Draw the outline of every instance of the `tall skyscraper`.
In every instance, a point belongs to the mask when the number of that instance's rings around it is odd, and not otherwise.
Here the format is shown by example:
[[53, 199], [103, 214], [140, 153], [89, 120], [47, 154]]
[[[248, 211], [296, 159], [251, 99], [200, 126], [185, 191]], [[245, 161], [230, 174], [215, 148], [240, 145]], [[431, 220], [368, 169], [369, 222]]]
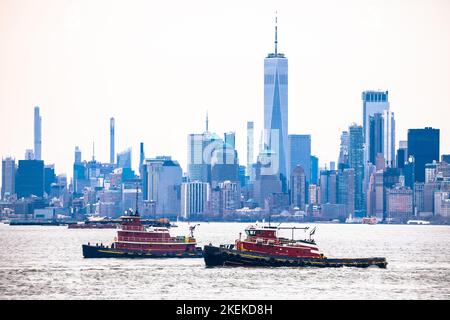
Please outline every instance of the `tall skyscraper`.
[[337, 172], [334, 170], [321, 170], [320, 175], [320, 196], [322, 204], [337, 204]]
[[205, 130], [205, 132], [201, 134], [189, 134], [188, 137], [188, 176], [191, 181], [211, 182], [211, 163], [214, 152], [217, 149], [222, 149], [224, 142], [218, 135]]
[[259, 206], [259, 207], [263, 208], [265, 206], [265, 202], [271, 194], [278, 193], [282, 193], [282, 186], [279, 174], [273, 173], [271, 169], [266, 167], [270, 166], [270, 161], [273, 155], [267, 150], [263, 150], [259, 154], [255, 168], [255, 180], [253, 188], [253, 198]]
[[408, 157], [407, 142], [408, 141], [403, 140], [399, 141], [399, 147], [397, 150], [396, 160], [398, 169], [399, 168], [404, 168], [406, 163], [408, 162]]
[[369, 144], [367, 145], [368, 149], [368, 161], [374, 165], [378, 154], [382, 154], [386, 162], [386, 166], [391, 167], [395, 166], [395, 123], [394, 114], [388, 110], [369, 116]]
[[[275, 30], [275, 52], [268, 54], [264, 61], [264, 113], [265, 147], [271, 151], [275, 155], [276, 163], [272, 163], [272, 168], [277, 174], [281, 175], [281, 181], [286, 181], [288, 177], [287, 171], [289, 165], [287, 156], [288, 144], [288, 60], [284, 54], [278, 52], [277, 27], [277, 21], [276, 19]], [[283, 188], [286, 189], [285, 182]]]
[[299, 165], [292, 169], [290, 180], [290, 201], [292, 206], [297, 207], [301, 210], [305, 210], [307, 192], [306, 191], [306, 177], [304, 169]]
[[315, 184], [316, 185], [318, 184], [319, 176], [319, 161], [318, 157], [312, 155], [310, 159], [311, 159], [311, 184]]
[[113, 164], [115, 160], [115, 120], [112, 116], [112, 118], [110, 118], [110, 163]]
[[363, 127], [354, 124], [349, 127], [349, 167], [354, 169], [355, 178], [354, 180], [355, 190], [354, 188], [355, 201], [354, 203], [356, 211], [360, 211], [365, 209], [364, 201], [363, 186], [364, 172], [365, 168], [364, 163], [364, 148]]
[[248, 177], [252, 177], [252, 167], [254, 159], [254, 124], [252, 121], [248, 121], [247, 124], [247, 161], [246, 174]]
[[41, 150], [42, 146], [41, 135], [41, 121], [40, 110], [38, 106], [37, 105], [34, 109], [34, 155], [36, 160], [41, 160]]
[[388, 110], [383, 112], [384, 126], [383, 139], [383, 152], [387, 166], [391, 167], [395, 167], [395, 122], [394, 113]]
[[210, 195], [210, 187], [208, 183], [204, 182], [195, 181], [181, 184], [181, 216], [185, 219], [189, 219], [192, 215], [203, 214], [206, 210]]
[[2, 178], [1, 197], [0, 199], [4, 199], [15, 194], [15, 178], [16, 168], [15, 159], [11, 158], [12, 157], [8, 157], [4, 159], [2, 159]]
[[78, 146], [75, 147], [74, 158], [74, 162], [77, 163], [81, 163], [82, 155], [81, 151]]
[[120, 168], [132, 168], [132, 153], [131, 148], [129, 148], [125, 150], [124, 151], [117, 154], [117, 167]]
[[311, 135], [295, 135], [291, 134], [293, 135], [288, 135], [289, 164], [288, 171], [290, 175], [297, 165], [299, 165], [303, 168], [307, 185], [311, 179]]
[[330, 161], [330, 170], [334, 171], [335, 169], [336, 171], [336, 163], [334, 161]]
[[348, 131], [343, 131], [341, 135], [340, 151], [339, 155], [338, 164], [338, 168], [343, 167], [348, 167], [348, 163], [349, 145], [349, 135]]
[[433, 162], [433, 160], [439, 161], [440, 149], [440, 130], [429, 127], [422, 129], [408, 129], [408, 156], [414, 156], [414, 174], [416, 182], [425, 182], [425, 165]]
[[54, 165], [44, 165], [44, 190], [47, 195], [50, 195], [51, 187], [52, 184], [56, 182], [56, 177]]
[[350, 169], [346, 168], [338, 171], [337, 182], [337, 203], [346, 205], [346, 215], [354, 214], [354, 204], [355, 200], [354, 187], [354, 180], [355, 176], [354, 169], [350, 168]]
[[364, 154], [364, 165], [369, 161], [369, 152], [371, 148], [370, 133], [370, 117], [378, 113], [382, 113], [389, 110], [390, 106], [388, 99], [388, 91], [365, 91], [362, 93], [363, 107], [363, 134], [365, 146], [366, 146]]
[[225, 144], [227, 144], [228, 148], [235, 149], [235, 132], [226, 132], [224, 135]]
[[25, 197], [29, 197], [32, 195], [39, 197], [43, 197], [44, 191], [44, 161], [40, 160], [19, 160], [19, 163], [16, 175], [15, 187], [18, 198]]
[[218, 146], [214, 148], [211, 159], [211, 187], [214, 188], [221, 182], [227, 181], [236, 182], [236, 184], [239, 180], [239, 162], [238, 158], [237, 151], [233, 148], [231, 143], [223, 143], [222, 146]]
[[140, 144], [140, 150], [139, 171], [140, 177], [142, 180], [143, 176], [143, 166], [145, 159], [144, 144], [142, 141]]
[[142, 190], [145, 190], [144, 198], [145, 200], [154, 201], [156, 205], [156, 215], [178, 215], [180, 212], [180, 207], [181, 199], [180, 190], [182, 182], [182, 170], [178, 162], [167, 156], [162, 156], [151, 159], [146, 159], [145, 164], [145, 173], [143, 181], [146, 187]]
[[81, 194], [83, 190], [84, 187], [89, 185], [89, 181], [87, 178], [88, 176], [87, 171], [86, 162], [82, 163], [82, 155], [81, 151], [77, 146], [75, 149], [75, 157], [73, 167], [73, 187], [74, 193]]
[[369, 141], [370, 141], [368, 146], [369, 150], [368, 151], [369, 155], [368, 160], [370, 163], [375, 164], [376, 156], [383, 153], [383, 118], [381, 113], [376, 113], [369, 117]]
[[140, 160], [139, 165], [140, 167], [143, 163], [145, 159], [144, 144], [142, 141], [140, 144]]
[[207, 181], [206, 175], [207, 176], [205, 167], [203, 163], [203, 134], [188, 134], [188, 163], [187, 165], [189, 178], [193, 181]]

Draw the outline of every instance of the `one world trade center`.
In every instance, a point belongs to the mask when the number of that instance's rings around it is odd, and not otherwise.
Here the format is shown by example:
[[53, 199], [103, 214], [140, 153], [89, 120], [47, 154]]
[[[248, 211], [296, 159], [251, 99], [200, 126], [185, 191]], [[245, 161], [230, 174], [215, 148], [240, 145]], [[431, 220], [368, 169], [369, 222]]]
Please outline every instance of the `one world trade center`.
[[275, 49], [274, 53], [269, 53], [264, 60], [264, 109], [265, 149], [271, 153], [272, 157], [271, 166], [273, 170], [273, 174], [279, 174], [285, 192], [289, 173], [287, 172], [288, 164], [287, 149], [288, 151], [288, 60], [284, 54], [278, 52], [277, 29], [277, 17], [275, 24]]

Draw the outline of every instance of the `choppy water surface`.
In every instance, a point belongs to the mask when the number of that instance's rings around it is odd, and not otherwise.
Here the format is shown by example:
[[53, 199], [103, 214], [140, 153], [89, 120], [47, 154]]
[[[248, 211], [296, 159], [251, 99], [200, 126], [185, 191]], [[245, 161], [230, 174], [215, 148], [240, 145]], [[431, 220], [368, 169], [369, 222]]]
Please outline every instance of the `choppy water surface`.
[[[86, 259], [82, 257], [81, 244], [89, 242], [109, 244], [116, 234], [115, 230], [70, 230], [65, 227], [15, 226], [0, 224], [0, 299], [450, 299], [450, 226], [372, 225], [318, 224], [315, 239], [324, 254], [329, 257], [356, 257], [385, 256], [388, 261], [387, 269], [370, 268], [366, 269], [348, 268], [330, 269], [310, 268], [205, 268], [203, 259], [145, 259], [141, 260], [105, 259]], [[234, 223], [202, 223], [196, 229], [196, 236], [200, 245], [209, 244], [232, 243], [248, 224]], [[179, 222], [179, 227], [170, 229], [173, 235], [189, 234], [187, 224]], [[307, 237], [300, 230], [298, 237]]]

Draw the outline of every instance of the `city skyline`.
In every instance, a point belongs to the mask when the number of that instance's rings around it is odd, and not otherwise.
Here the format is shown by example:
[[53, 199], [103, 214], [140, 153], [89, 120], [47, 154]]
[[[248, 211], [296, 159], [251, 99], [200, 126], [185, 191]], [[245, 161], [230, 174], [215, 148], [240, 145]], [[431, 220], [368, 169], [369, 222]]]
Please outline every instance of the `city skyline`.
[[[347, 15], [355, 20], [337, 28], [347, 30], [369, 52], [362, 49], [349, 57], [345, 57], [350, 51], [338, 46], [338, 40], [325, 36], [324, 30], [296, 28], [306, 22], [296, 22], [296, 18], [309, 19], [305, 12], [318, 12], [320, 5], [302, 4], [295, 7], [307, 10], [290, 12], [284, 4], [272, 9], [272, 5], [266, 5], [264, 14], [256, 18], [247, 4], [235, 11], [231, 5], [222, 13], [203, 2], [204, 10], [212, 15], [197, 15], [196, 19], [221, 30], [220, 39], [208, 38], [213, 45], [220, 40], [220, 51], [204, 45], [201, 40], [206, 34], [199, 22], [184, 21], [188, 27], [200, 32], [189, 34], [197, 49], [171, 53], [156, 74], [157, 82], [135, 69], [128, 70], [129, 59], [137, 54], [145, 72], [155, 68], [152, 57], [158, 58], [170, 48], [166, 41], [180, 41], [189, 49], [179, 24], [168, 30], [170, 22], [157, 19], [160, 29], [137, 29], [146, 17], [138, 9], [146, 6], [140, 2], [120, 14], [118, 3], [112, 3], [108, 10], [108, 19], [102, 21], [113, 30], [104, 29], [89, 16], [100, 9], [99, 2], [89, 7], [85, 4], [68, 2], [47, 7], [47, 20], [39, 20], [30, 9], [21, 16], [12, 2], [2, 2], [5, 23], [0, 30], [0, 42], [5, 51], [0, 54], [1, 69], [7, 71], [0, 75], [1, 131], [0, 154], [6, 158], [9, 154], [18, 161], [33, 144], [33, 107], [39, 106], [42, 119], [42, 158], [46, 164], [55, 164], [55, 172], [72, 177], [73, 149], [79, 145], [85, 161], [92, 158], [92, 141], [95, 145], [96, 160], [109, 162], [109, 118], [116, 118], [115, 149], [119, 151], [133, 147], [133, 169], [137, 170], [139, 143], [144, 141], [147, 158], [163, 155], [173, 156], [187, 172], [187, 134], [202, 131], [205, 114], [209, 113], [210, 131], [220, 134], [230, 131], [236, 131], [236, 145], [242, 165], [246, 162], [246, 121], [255, 122], [255, 152], [257, 156], [260, 133], [263, 126], [263, 59], [273, 48], [273, 18], [278, 9], [280, 50], [290, 56], [289, 134], [311, 134], [311, 153], [318, 156], [321, 166], [339, 158], [339, 135], [353, 122], [362, 125], [361, 91], [379, 89], [389, 91], [390, 110], [396, 114], [396, 147], [399, 140], [406, 140], [408, 129], [430, 126], [441, 130], [441, 154], [450, 153], [449, 127], [445, 120], [450, 114], [449, 71], [450, 39], [446, 9], [450, 5], [443, 1], [416, 1], [410, 6], [396, 1], [393, 6], [399, 10], [406, 7], [413, 12], [424, 12], [421, 33], [413, 38], [421, 48], [412, 50], [406, 31], [394, 24], [392, 13], [383, 11], [383, 4], [370, 3], [373, 11], [355, 5]], [[115, 48], [111, 38], [115, 26], [112, 20], [121, 15], [137, 15], [137, 21], [119, 34], [122, 42], [134, 31], [146, 33], [151, 31], [164, 50], [140, 46], [138, 39], [127, 40], [131, 48], [118, 54], [107, 50]], [[394, 43], [391, 37], [386, 38], [391, 50], [383, 50], [355, 37], [357, 33], [345, 29], [357, 22], [377, 40], [388, 30], [385, 22], [403, 37], [401, 43]], [[38, 50], [21, 52], [15, 64], [7, 65], [17, 48], [52, 48], [53, 37], [70, 35], [65, 47], [54, 52]], [[79, 59], [70, 50], [83, 43], [82, 34], [89, 40], [110, 39], [100, 44], [92, 42], [95, 61], [90, 61], [88, 52], [78, 48], [85, 56]], [[36, 34], [47, 41], [43, 46], [30, 38], [13, 41], [13, 35], [20, 35], [37, 22]], [[110, 59], [103, 60], [100, 53], [108, 53], [121, 61], [116, 77]], [[353, 63], [350, 58], [358, 58], [348, 76], [339, 82], [339, 70]], [[321, 53], [312, 65], [310, 59], [319, 48], [338, 49], [343, 51]], [[87, 61], [98, 69], [75, 71], [77, 64]], [[61, 76], [58, 64], [68, 73], [58, 90], [53, 89]], [[24, 27], [18, 28], [21, 19], [13, 23], [11, 18], [35, 17]], [[395, 71], [384, 66], [387, 61], [405, 73], [398, 78]], [[359, 21], [356, 16], [359, 10], [370, 14], [368, 21]], [[251, 15], [254, 26], [239, 24], [246, 15]], [[58, 52], [68, 61], [75, 62], [75, 66], [67, 66], [56, 56]], [[44, 72], [41, 62], [50, 69], [44, 81], [37, 81]], [[68, 22], [55, 19], [61, 11], [70, 18]], [[85, 34], [90, 25], [97, 33], [98, 38]], [[403, 29], [415, 22], [402, 16]], [[427, 62], [430, 53], [421, 47], [425, 42], [435, 61]], [[324, 66], [333, 67], [327, 70], [316, 69], [321, 58]], [[202, 86], [211, 81], [210, 91], [207, 95]], [[419, 75], [411, 82], [406, 71]], [[320, 22], [330, 12], [326, 11], [317, 16]], [[171, 92], [181, 94], [179, 100], [169, 96]], [[60, 24], [64, 27], [59, 35], [54, 28]], [[304, 36], [304, 46], [298, 44], [299, 35]], [[354, 71], [363, 65], [367, 74]], [[220, 77], [232, 74], [235, 82]], [[245, 42], [249, 35], [254, 36], [257, 41]], [[409, 47], [410, 56], [399, 57]], [[350, 40], [342, 35], [333, 31], [331, 35]], [[359, 82], [352, 87], [347, 84], [359, 78]], [[425, 76], [432, 76], [433, 89]], [[200, 76], [194, 75], [194, 82], [188, 78], [200, 70]], [[217, 72], [205, 71], [214, 65]], [[164, 74], [169, 62], [175, 63]], [[228, 73], [219, 65], [225, 62]], [[25, 62], [26, 68], [18, 66], [18, 62]], [[228, 46], [244, 50], [230, 51]], [[145, 49], [149, 56], [137, 49]], [[336, 5], [328, 3], [330, 10]], [[88, 81], [85, 87], [80, 80]], [[86, 79], [90, 74], [95, 80]], [[312, 100], [311, 92], [317, 96]], [[236, 33], [236, 23], [240, 33]]]

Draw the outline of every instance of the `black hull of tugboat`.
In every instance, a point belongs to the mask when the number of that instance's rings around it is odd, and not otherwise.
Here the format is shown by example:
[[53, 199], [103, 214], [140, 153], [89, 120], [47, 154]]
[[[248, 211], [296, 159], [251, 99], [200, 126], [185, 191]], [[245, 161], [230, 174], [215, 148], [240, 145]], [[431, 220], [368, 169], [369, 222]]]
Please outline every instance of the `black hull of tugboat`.
[[102, 246], [82, 245], [83, 254], [84, 258], [202, 258], [203, 254], [202, 249], [198, 246], [197, 251], [193, 252], [173, 253], [175, 252], [159, 252], [139, 251], [135, 251], [116, 249]]
[[373, 258], [346, 259], [310, 258], [293, 258], [280, 256], [276, 257], [266, 254], [235, 250], [208, 245], [204, 247], [203, 253], [206, 267], [223, 266], [244, 266], [267, 267], [345, 267], [343, 266], [364, 268], [372, 266], [377, 266], [381, 268], [386, 268], [387, 264], [386, 259], [377, 257]]

